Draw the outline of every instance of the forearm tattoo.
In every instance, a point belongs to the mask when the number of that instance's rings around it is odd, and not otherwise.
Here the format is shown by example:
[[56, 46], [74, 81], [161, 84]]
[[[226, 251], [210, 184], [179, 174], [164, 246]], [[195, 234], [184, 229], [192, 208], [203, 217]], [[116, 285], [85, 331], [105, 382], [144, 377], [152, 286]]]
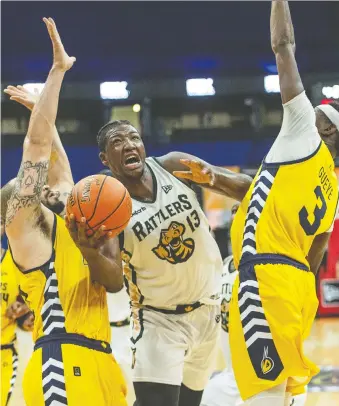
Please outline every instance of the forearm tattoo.
[[8, 225], [12, 222], [19, 210], [35, 206], [40, 204], [41, 194], [43, 187], [46, 183], [48, 170], [49, 160], [34, 162], [28, 161], [24, 161], [21, 166], [17, 177], [12, 196], [9, 201], [6, 217], [6, 224]]

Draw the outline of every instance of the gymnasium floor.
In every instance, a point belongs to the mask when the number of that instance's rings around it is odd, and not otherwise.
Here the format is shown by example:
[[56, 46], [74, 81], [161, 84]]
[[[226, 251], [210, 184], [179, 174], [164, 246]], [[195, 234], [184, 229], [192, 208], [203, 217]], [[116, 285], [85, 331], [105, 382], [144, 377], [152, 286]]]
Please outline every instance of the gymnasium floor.
[[[316, 319], [310, 336], [305, 345], [305, 351], [322, 369], [319, 375], [315, 377], [310, 386], [308, 398], [306, 406], [339, 406], [339, 318]], [[20, 365], [19, 363], [18, 380], [9, 406], [25, 406], [22, 395], [20, 380], [22, 379], [23, 370], [29, 358], [32, 346], [32, 342], [29, 334], [20, 332], [18, 334]]]

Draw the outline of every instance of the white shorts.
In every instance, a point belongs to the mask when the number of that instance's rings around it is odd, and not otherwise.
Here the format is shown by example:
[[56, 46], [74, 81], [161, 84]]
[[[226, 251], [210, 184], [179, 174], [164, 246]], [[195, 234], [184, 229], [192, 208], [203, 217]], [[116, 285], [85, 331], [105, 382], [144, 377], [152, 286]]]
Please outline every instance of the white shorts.
[[233, 373], [227, 370], [224, 370], [211, 378], [206, 387], [202, 399], [201, 406], [236, 406], [242, 403], [242, 402]]
[[218, 349], [220, 330], [220, 305], [204, 305], [186, 314], [169, 314], [147, 309], [132, 309], [132, 351], [133, 355], [132, 372], [134, 382], [153, 382], [180, 386], [183, 382], [190, 389], [199, 391], [204, 389], [215, 366], [215, 360]]
[[128, 406], [132, 406], [135, 400], [135, 396], [132, 377], [132, 372], [131, 365], [132, 361], [131, 354], [130, 327], [128, 324], [127, 326], [111, 327], [111, 344], [112, 352], [122, 371], [126, 382], [127, 388], [127, 400]]

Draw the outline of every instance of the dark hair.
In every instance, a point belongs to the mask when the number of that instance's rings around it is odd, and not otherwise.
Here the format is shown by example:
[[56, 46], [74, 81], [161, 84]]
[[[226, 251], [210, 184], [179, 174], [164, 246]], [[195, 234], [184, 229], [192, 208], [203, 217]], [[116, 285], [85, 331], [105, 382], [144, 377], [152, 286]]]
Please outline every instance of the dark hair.
[[108, 135], [109, 131], [113, 129], [122, 125], [133, 125], [127, 120], [115, 120], [110, 122], [109, 122], [102, 127], [100, 129], [97, 135], [97, 141], [100, 152], [105, 152], [108, 138]]

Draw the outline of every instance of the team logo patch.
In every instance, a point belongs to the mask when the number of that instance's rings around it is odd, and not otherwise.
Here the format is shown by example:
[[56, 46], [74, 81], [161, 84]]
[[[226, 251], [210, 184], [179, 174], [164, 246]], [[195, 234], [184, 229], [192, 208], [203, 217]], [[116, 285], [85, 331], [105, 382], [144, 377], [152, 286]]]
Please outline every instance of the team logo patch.
[[81, 371], [80, 367], [74, 366], [73, 369], [74, 376], [81, 376]]
[[187, 261], [193, 254], [195, 246], [194, 240], [192, 238], [188, 238], [184, 239], [184, 234], [186, 229], [184, 225], [180, 223], [174, 221], [169, 224], [168, 229], [161, 229], [159, 243], [155, 248], [151, 249], [157, 257], [162, 260], [166, 260], [172, 264], [182, 263]]
[[268, 347], [264, 347], [263, 360], [262, 358], [261, 367], [262, 373], [266, 375], [268, 373], [274, 368], [274, 363], [273, 359], [268, 356]]
[[172, 191], [173, 186], [171, 185], [164, 185], [166, 186], [162, 186], [163, 191], [167, 194], [168, 194], [171, 189]]

